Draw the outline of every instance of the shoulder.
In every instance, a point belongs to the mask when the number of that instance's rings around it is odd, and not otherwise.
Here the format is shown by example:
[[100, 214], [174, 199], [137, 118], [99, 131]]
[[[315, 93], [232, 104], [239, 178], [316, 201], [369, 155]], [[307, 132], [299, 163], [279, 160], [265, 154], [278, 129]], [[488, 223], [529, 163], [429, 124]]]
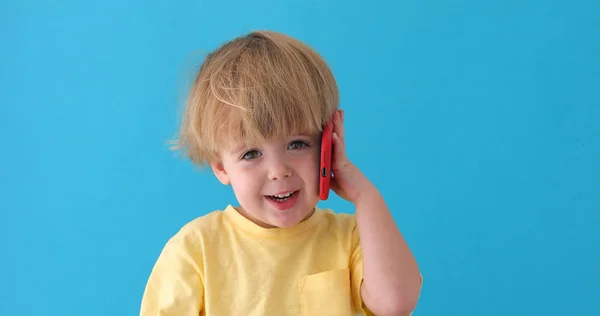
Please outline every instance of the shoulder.
[[356, 225], [356, 218], [355, 214], [339, 213], [332, 210], [328, 208], [318, 210], [323, 213], [322, 218], [323, 216], [322, 222], [329, 226], [333, 226], [341, 228], [348, 228], [353, 229]]
[[186, 223], [173, 235], [168, 240], [167, 245], [178, 245], [188, 247], [196, 248], [200, 247], [204, 244], [206, 239], [216, 235], [216, 233], [222, 230], [223, 220], [223, 210], [213, 210], [206, 214], [195, 218]]
[[183, 225], [178, 234], [185, 235], [192, 235], [201, 232], [206, 231], [217, 230], [222, 225], [224, 210], [214, 210], [206, 214], [195, 218]]

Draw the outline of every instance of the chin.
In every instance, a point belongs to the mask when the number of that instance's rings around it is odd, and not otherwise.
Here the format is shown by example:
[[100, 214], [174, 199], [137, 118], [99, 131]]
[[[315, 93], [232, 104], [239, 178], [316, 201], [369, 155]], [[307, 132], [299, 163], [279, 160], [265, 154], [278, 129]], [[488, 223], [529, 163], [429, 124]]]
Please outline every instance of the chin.
[[311, 216], [312, 216], [314, 207], [310, 207], [312, 208], [307, 208], [307, 211], [305, 211], [301, 214], [298, 215], [293, 222], [294, 223], [291, 223], [287, 226], [290, 227], [296, 225], [306, 220]]

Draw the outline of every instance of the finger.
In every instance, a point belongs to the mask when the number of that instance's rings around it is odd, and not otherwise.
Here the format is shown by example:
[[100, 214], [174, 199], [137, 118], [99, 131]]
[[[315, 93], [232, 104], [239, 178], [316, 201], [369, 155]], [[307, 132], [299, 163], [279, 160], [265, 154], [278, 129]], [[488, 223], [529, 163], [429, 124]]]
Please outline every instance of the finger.
[[341, 189], [339, 184], [336, 178], [332, 177], [330, 183], [330, 187], [333, 191], [337, 193], [337, 192], [342, 191], [339, 189]]
[[332, 168], [334, 171], [342, 169], [346, 164], [347, 160], [345, 149], [345, 146], [343, 142], [337, 134], [335, 131], [333, 134], [333, 151]]
[[342, 116], [339, 111], [335, 113], [334, 118], [334, 133], [338, 133], [337, 134], [342, 141], [344, 141], [344, 132], [345, 134], [343, 123]]

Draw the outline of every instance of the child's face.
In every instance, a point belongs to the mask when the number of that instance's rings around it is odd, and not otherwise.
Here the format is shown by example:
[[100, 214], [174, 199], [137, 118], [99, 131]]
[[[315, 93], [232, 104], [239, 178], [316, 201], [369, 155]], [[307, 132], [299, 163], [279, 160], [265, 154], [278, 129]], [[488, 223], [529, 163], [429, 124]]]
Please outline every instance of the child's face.
[[300, 135], [293, 137], [268, 140], [256, 147], [250, 148], [239, 147], [220, 152], [221, 162], [212, 164], [215, 174], [222, 183], [232, 185], [236, 197], [242, 208], [240, 212], [254, 222], [264, 227], [290, 227], [300, 222], [310, 215], [318, 201], [318, 178], [320, 146], [320, 133], [315, 133], [311, 135]]

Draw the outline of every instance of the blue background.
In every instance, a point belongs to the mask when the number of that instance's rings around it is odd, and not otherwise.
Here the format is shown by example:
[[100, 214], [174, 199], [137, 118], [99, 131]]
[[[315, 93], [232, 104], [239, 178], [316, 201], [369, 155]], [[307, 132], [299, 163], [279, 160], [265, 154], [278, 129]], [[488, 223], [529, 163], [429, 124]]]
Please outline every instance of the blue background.
[[[404, 1], [400, 2], [316, 1], [12, 1], [0, 3], [0, 247], [0, 315], [136, 315], [149, 272], [165, 241], [187, 221], [233, 202], [233, 195], [208, 172], [202, 172], [167, 149], [166, 142], [175, 134], [186, 79], [205, 53], [232, 38], [256, 29], [272, 29], [297, 37], [315, 48], [330, 64], [339, 82], [346, 122], [348, 153], [385, 195], [398, 224], [415, 253], [426, 281], [416, 315], [597, 315], [600, 305], [600, 77], [600, 3], [596, 1]], [[352, 213], [350, 206], [335, 196], [321, 206]]]

